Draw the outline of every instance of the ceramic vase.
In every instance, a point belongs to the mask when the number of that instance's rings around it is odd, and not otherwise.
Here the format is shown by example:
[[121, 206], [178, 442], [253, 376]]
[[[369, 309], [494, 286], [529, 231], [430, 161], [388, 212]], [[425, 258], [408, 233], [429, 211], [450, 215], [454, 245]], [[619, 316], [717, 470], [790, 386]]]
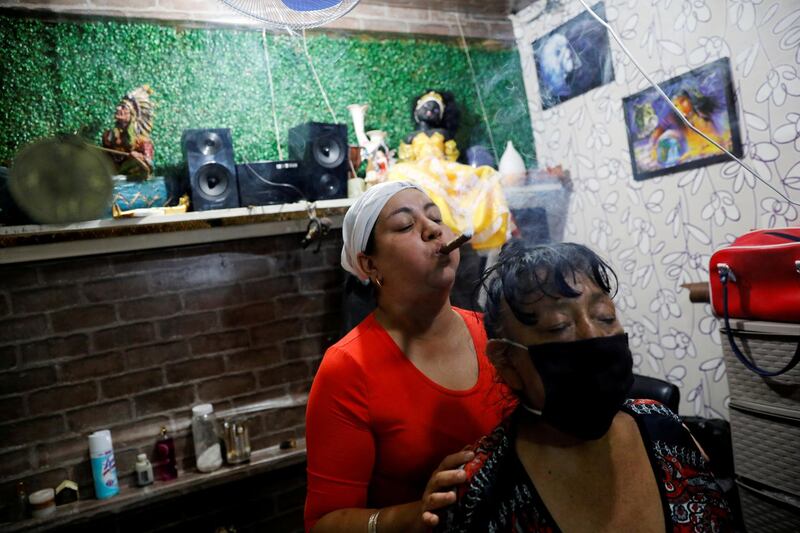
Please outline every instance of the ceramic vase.
[[520, 186], [525, 184], [526, 174], [526, 167], [523, 159], [514, 147], [513, 143], [510, 139], [507, 143], [506, 148], [499, 162], [498, 170], [502, 176], [502, 183], [506, 186]]

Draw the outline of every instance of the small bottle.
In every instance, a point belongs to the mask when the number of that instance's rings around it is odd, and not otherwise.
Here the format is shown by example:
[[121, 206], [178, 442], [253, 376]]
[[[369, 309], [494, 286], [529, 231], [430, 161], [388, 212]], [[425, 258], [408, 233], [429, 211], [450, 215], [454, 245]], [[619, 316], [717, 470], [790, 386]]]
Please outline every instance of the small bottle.
[[110, 430], [101, 430], [93, 433], [88, 437], [93, 477], [96, 495], [98, 499], [104, 499], [109, 498], [115, 495], [119, 492], [119, 488], [111, 435]]
[[146, 454], [142, 453], [137, 455], [137, 461], [135, 465], [138, 486], [143, 487], [152, 484], [154, 480], [152, 465], [148, 460]]
[[220, 442], [216, 430], [216, 421], [212, 404], [206, 403], [192, 407], [192, 430], [197, 469], [201, 472], [210, 472], [219, 468], [222, 463], [222, 454]]
[[19, 481], [17, 485], [17, 504], [14, 513], [14, 521], [21, 521], [28, 518], [28, 499], [23, 481]]
[[161, 481], [168, 481], [177, 478], [177, 467], [176, 463], [174, 442], [172, 438], [168, 436], [166, 427], [161, 426], [161, 435], [157, 441], [155, 447], [154, 455], [155, 473], [155, 477]]
[[224, 431], [227, 463], [233, 465], [245, 462], [250, 460], [251, 451], [247, 426], [247, 421], [243, 418], [235, 417], [224, 421]]

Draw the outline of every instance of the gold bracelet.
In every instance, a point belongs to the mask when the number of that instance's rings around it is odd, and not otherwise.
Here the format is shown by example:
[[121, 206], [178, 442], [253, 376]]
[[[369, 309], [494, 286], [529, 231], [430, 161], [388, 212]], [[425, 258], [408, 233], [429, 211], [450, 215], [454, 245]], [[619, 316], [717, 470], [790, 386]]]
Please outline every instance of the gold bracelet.
[[377, 533], [377, 523], [380, 512], [380, 510], [378, 510], [369, 517], [367, 527], [368, 525], [368, 533]]

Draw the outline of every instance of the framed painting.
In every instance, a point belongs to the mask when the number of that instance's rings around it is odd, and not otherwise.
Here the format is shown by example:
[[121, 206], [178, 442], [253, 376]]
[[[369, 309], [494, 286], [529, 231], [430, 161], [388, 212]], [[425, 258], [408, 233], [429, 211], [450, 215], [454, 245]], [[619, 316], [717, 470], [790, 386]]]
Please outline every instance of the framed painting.
[[[609, 46], [608, 34], [605, 27], [587, 12], [583, 12], [545, 35], [535, 40], [532, 44], [542, 107], [545, 110], [614, 80], [614, 75]], [[601, 2], [593, 5], [592, 10], [605, 20], [605, 5]]]
[[[728, 156], [703, 137], [688, 127], [653, 87], [622, 99], [634, 180], [641, 180], [730, 160]], [[658, 84], [693, 126], [737, 157], [743, 155], [735, 99], [732, 85], [729, 58], [723, 58]]]

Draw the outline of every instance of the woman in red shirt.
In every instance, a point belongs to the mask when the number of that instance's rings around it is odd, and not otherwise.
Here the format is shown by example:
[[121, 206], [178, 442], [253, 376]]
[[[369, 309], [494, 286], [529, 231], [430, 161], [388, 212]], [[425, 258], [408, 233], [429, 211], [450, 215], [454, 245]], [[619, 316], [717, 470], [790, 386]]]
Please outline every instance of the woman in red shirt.
[[424, 531], [438, 523], [438, 516], [432, 512], [455, 501], [454, 487], [465, 480], [459, 466], [473, 458], [472, 452], [457, 451], [489, 431], [503, 418], [505, 391], [496, 383], [494, 372], [485, 355], [486, 337], [478, 314], [450, 306], [449, 296], [459, 262], [458, 250], [445, 255], [438, 250], [454, 235], [442, 223], [438, 207], [418, 187], [406, 182], [390, 182], [373, 187], [348, 210], [343, 226], [342, 266], [364, 281], [372, 282], [377, 294], [377, 309], [325, 353], [310, 392], [306, 418], [308, 461], [308, 488], [305, 511], [306, 531], [325, 532], [379, 531], [383, 533]]

